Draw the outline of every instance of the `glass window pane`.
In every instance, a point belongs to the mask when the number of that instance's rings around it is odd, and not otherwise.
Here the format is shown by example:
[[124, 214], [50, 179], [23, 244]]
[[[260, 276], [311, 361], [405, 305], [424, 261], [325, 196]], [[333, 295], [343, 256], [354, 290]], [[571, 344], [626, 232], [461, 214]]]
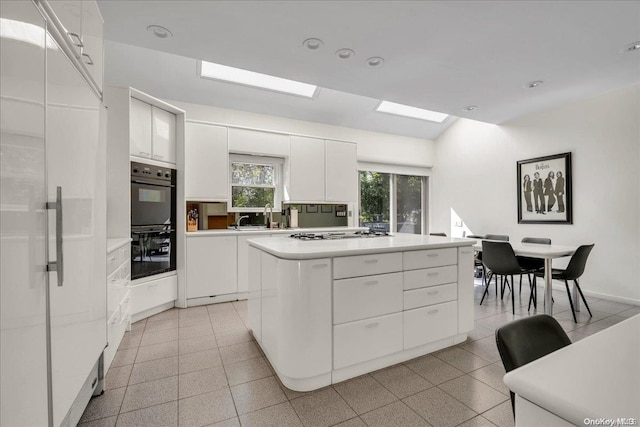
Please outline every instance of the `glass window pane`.
[[274, 197], [275, 195], [275, 188], [238, 187], [232, 186], [232, 207], [241, 208], [262, 208], [267, 204], [275, 205]]
[[367, 227], [377, 231], [390, 231], [389, 225], [390, 217], [390, 174], [365, 171], [361, 171], [360, 174], [360, 226]]
[[232, 165], [232, 184], [253, 185], [274, 185], [275, 177], [275, 167], [272, 165], [265, 165], [246, 163], [234, 163]]
[[421, 234], [422, 219], [422, 177], [418, 176], [412, 176], [396, 175], [397, 207], [397, 232], [415, 234]]

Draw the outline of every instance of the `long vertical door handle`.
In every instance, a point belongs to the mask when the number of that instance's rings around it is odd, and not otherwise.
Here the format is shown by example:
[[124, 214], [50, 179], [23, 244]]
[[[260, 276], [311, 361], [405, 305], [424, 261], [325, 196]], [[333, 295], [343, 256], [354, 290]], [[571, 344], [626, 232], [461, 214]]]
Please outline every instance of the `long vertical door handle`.
[[47, 271], [55, 271], [57, 274], [57, 282], [59, 287], [63, 286], [64, 276], [63, 245], [63, 223], [62, 200], [62, 187], [57, 185], [56, 192], [56, 202], [47, 202], [47, 209], [55, 209], [56, 215], [56, 261], [49, 262], [47, 266]]

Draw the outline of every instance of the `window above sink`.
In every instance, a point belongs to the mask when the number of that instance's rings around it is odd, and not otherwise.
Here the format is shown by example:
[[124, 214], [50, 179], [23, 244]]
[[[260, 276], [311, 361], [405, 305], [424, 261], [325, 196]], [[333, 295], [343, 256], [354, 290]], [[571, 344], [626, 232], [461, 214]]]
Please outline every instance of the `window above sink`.
[[230, 212], [262, 212], [267, 204], [271, 205], [275, 211], [281, 210], [282, 192], [282, 172], [284, 159], [272, 157], [230, 154], [230, 175], [229, 180], [231, 199]]

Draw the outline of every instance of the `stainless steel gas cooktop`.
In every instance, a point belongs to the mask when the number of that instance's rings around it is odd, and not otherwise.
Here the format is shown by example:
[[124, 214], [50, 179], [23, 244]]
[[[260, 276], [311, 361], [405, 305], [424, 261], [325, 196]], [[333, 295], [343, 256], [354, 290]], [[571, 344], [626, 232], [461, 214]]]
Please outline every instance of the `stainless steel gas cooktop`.
[[359, 231], [354, 233], [333, 232], [323, 233], [296, 233], [289, 236], [292, 238], [303, 240], [335, 240], [357, 238], [369, 238], [391, 236], [388, 232], [383, 232]]

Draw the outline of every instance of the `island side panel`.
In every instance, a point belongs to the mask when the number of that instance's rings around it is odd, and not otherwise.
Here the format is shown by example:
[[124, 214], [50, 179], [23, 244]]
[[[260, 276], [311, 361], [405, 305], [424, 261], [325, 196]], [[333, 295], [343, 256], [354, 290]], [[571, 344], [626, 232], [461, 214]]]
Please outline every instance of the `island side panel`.
[[471, 246], [458, 247], [458, 262], [457, 266], [458, 270], [458, 334], [465, 334], [474, 329], [474, 280], [473, 276], [474, 264], [474, 250]]
[[261, 311], [261, 252], [259, 249], [249, 246], [249, 255], [248, 288], [248, 317], [249, 325], [254, 337], [259, 344], [262, 340], [261, 329], [262, 318]]
[[283, 260], [264, 252], [261, 255], [261, 285], [262, 347], [284, 385], [294, 390], [303, 391], [313, 390], [331, 383], [332, 356], [331, 259], [293, 260]]

